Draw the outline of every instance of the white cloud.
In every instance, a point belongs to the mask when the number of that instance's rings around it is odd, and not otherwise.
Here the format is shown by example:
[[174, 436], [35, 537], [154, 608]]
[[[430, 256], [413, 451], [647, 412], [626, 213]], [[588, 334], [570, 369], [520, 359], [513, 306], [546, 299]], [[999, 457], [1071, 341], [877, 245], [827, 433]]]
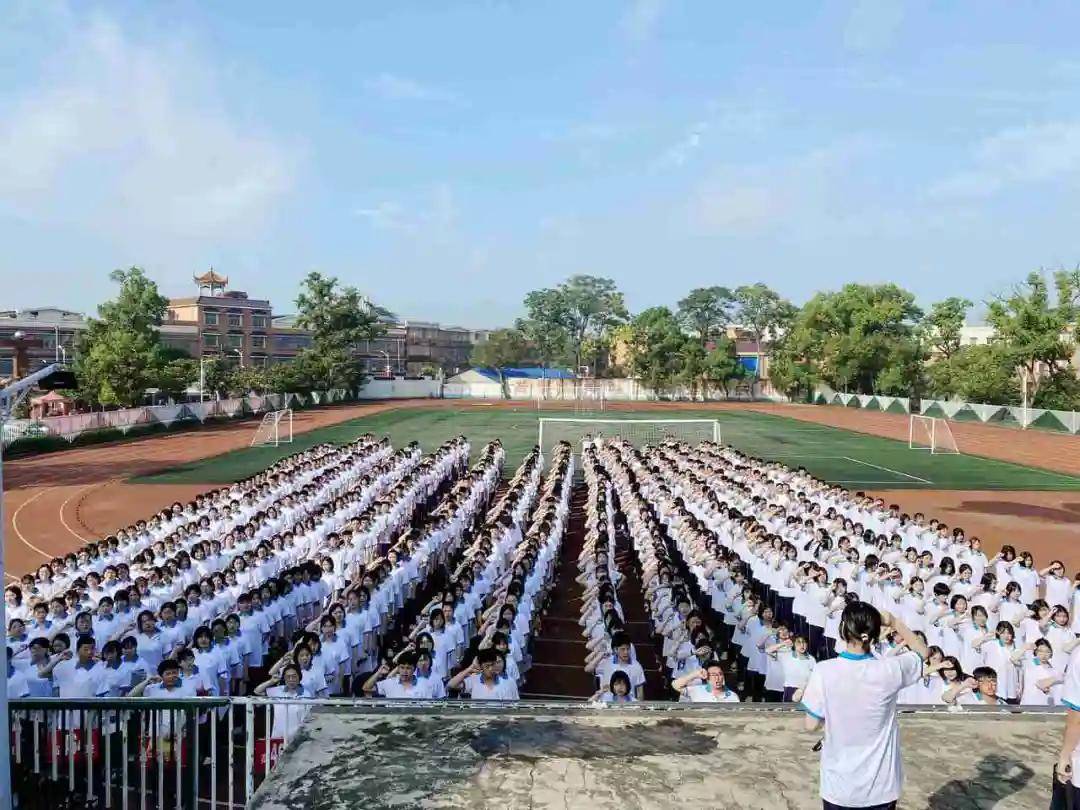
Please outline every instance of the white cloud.
[[947, 177], [930, 188], [930, 196], [941, 198], [970, 198], [989, 197], [1009, 187], [1073, 178], [1080, 173], [1080, 122], [1055, 122], [1038, 125], [1008, 128], [982, 140], [973, 146], [971, 166]]
[[697, 215], [699, 223], [709, 230], [727, 233], [742, 233], [755, 232], [780, 221], [788, 209], [788, 203], [776, 188], [767, 183], [756, 184], [749, 179], [742, 184], [728, 187], [716, 186], [701, 191], [697, 203]]
[[633, 0], [619, 21], [619, 29], [622, 35], [632, 42], [641, 43], [652, 38], [667, 5], [667, 0]]
[[439, 88], [423, 84], [415, 80], [390, 73], [382, 73], [366, 81], [365, 86], [369, 92], [387, 99], [399, 101], [431, 101], [449, 103], [456, 103], [460, 101], [459, 97], [454, 94]]
[[905, 13], [903, 0], [856, 0], [847, 20], [844, 31], [844, 44], [848, 49], [859, 52], [870, 52], [882, 50], [891, 45], [904, 21]]
[[111, 19], [98, 15], [91, 20], [68, 20], [63, 30], [49, 32], [61, 41], [46, 79], [15, 94], [0, 124], [0, 195], [8, 207], [23, 216], [47, 222], [61, 220], [123, 239], [129, 236], [197, 239], [257, 230], [292, 186], [297, 162], [284, 145], [245, 126], [220, 103], [213, 71], [196, 55], [172, 41], [137, 42]]
[[352, 214], [366, 221], [374, 229], [380, 231], [402, 232], [412, 234], [423, 232], [426, 240], [445, 237], [454, 231], [458, 223], [458, 212], [456, 198], [452, 188], [446, 184], [438, 184], [424, 190], [413, 203], [407, 205], [396, 200], [384, 200], [372, 205], [355, 207]]
[[405, 228], [407, 224], [406, 214], [405, 210], [400, 204], [393, 201], [382, 201], [370, 207], [359, 207], [353, 210], [355, 215], [365, 220], [374, 228], [378, 230], [399, 230]]
[[655, 163], [655, 168], [678, 168], [687, 164], [705, 145], [706, 136], [711, 134], [713, 139], [726, 135], [752, 136], [764, 132], [776, 118], [772, 113], [762, 109], [724, 108], [717, 109], [717, 105], [711, 105], [711, 111], [708, 116], [690, 124], [683, 135], [674, 143], [664, 151]]
[[692, 194], [688, 215], [690, 223], [702, 232], [732, 236], [753, 236], [768, 232], [781, 232], [787, 235], [818, 234], [824, 228], [835, 230], [857, 227], [855, 220], [863, 215], [849, 189], [852, 165], [876, 149], [871, 141], [854, 136], [785, 160], [753, 165], [721, 165]]
[[700, 121], [693, 124], [682, 138], [665, 151], [658, 162], [661, 167], [669, 166], [678, 167], [684, 166], [690, 158], [701, 146], [704, 135], [708, 132], [710, 125], [708, 121]]

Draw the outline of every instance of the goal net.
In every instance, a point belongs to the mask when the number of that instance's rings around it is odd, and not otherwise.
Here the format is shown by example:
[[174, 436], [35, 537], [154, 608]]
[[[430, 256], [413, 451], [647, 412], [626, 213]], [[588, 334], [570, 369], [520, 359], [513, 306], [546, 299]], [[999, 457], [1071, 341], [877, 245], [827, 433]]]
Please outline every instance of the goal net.
[[292, 442], [293, 413], [292, 408], [267, 412], [263, 417], [250, 446], [277, 446], [281, 444], [287, 444]]
[[580, 453], [582, 441], [586, 439], [617, 438], [625, 440], [636, 446], [674, 440], [696, 444], [704, 441], [721, 442], [719, 421], [706, 419], [600, 419], [578, 418], [539, 418], [539, 446], [546, 457], [550, 458], [552, 449], [561, 441], [568, 441], [576, 454]]
[[580, 381], [576, 391], [575, 404], [575, 410], [579, 412], [604, 411], [606, 402], [604, 385], [602, 381], [586, 379]]
[[928, 450], [933, 454], [959, 454], [959, 450], [948, 422], [944, 419], [919, 415], [911, 415], [909, 425], [909, 449], [920, 450]]

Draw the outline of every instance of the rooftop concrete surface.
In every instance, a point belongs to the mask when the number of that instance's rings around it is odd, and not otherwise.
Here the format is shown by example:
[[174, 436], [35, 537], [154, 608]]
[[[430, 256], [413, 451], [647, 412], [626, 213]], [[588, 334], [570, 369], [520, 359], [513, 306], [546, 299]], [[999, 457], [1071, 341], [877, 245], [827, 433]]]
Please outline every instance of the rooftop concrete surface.
[[[451, 704], [432, 708], [326, 707], [315, 711], [252, 802], [257, 810], [376, 808], [606, 808], [797, 809], [822, 807], [817, 793], [819, 756], [812, 749], [819, 736], [804, 731], [801, 712], [646, 704], [629, 709], [590, 709], [578, 706], [473, 708]], [[1049, 807], [1051, 776], [1064, 722], [1062, 714], [972, 713], [903, 713], [900, 718], [906, 776], [901, 808], [1029, 810]]]

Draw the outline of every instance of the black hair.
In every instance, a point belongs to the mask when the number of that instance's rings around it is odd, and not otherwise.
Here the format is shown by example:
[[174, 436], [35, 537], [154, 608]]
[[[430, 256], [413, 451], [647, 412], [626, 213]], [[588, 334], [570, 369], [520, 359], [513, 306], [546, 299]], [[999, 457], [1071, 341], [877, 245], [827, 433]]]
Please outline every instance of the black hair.
[[629, 676], [622, 670], [615, 670], [610, 677], [608, 688], [611, 693], [616, 694], [614, 689], [615, 683], [620, 681], [624, 683], [626, 690], [626, 694], [632, 696], [633, 690]]
[[860, 646], [864, 654], [869, 653], [871, 645], [879, 638], [881, 627], [881, 616], [877, 609], [865, 602], [857, 601], [849, 603], [844, 609], [841, 618], [839, 631], [841, 637], [845, 642]]

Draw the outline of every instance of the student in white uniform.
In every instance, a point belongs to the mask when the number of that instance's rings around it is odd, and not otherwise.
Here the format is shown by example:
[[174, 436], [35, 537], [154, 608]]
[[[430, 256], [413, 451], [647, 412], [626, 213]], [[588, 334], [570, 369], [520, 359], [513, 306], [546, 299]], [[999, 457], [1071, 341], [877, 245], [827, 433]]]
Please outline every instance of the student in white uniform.
[[729, 689], [725, 684], [723, 669], [719, 661], [712, 660], [699, 670], [677, 679], [672, 682], [672, 688], [690, 702], [712, 702], [735, 703], [741, 702], [738, 695]]
[[[896, 704], [899, 692], [920, 680], [927, 644], [902, 622], [887, 613], [881, 614], [870, 604], [855, 602], [845, 607], [841, 620], [840, 634], [846, 648], [834, 659], [818, 663], [808, 681], [801, 704], [807, 714], [805, 721], [808, 731], [826, 730], [821, 755], [821, 793], [825, 810], [836, 808], [894, 808], [900, 795], [903, 778]], [[876, 659], [870, 653], [871, 646], [879, 639], [883, 627], [893, 629], [909, 652]]]
[[509, 688], [507, 679], [500, 679], [496, 671], [497, 652], [490, 647], [479, 651], [475, 662], [451, 678], [447, 685], [450, 690], [461, 690], [473, 700], [514, 700], [515, 696]]
[[[302, 672], [296, 664], [288, 664], [281, 671], [280, 677], [276, 677], [257, 686], [254, 691], [254, 695], [289, 700], [313, 697], [302, 685]], [[289, 742], [310, 713], [310, 708], [301, 704], [290, 703], [285, 705], [272, 707], [272, 727], [271, 738]]]
[[1080, 648], [1076, 648], [1071, 655], [1062, 691], [1061, 701], [1067, 708], [1066, 724], [1059, 756], [1054, 770], [1057, 779], [1067, 785], [1066, 790], [1072, 793], [1067, 806], [1080, 807]]

